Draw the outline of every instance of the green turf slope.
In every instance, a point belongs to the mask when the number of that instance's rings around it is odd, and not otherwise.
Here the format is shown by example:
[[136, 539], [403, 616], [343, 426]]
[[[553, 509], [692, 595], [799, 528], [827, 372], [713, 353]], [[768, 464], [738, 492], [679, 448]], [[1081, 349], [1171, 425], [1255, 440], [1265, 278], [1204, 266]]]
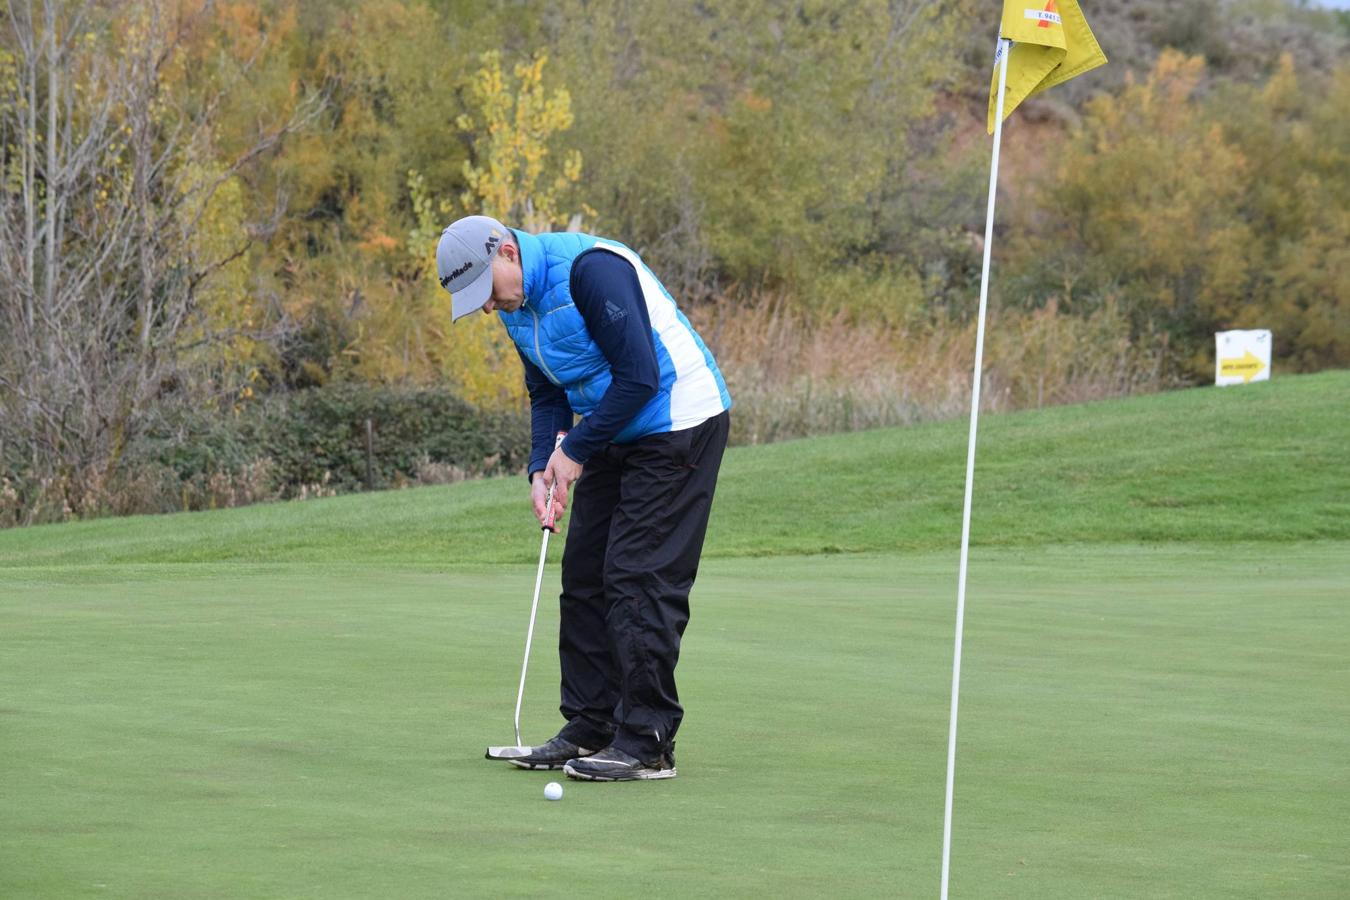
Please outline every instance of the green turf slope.
[[[975, 546], [1118, 542], [1346, 539], [1350, 536], [1350, 372], [1334, 372], [1225, 389], [1205, 388], [1124, 400], [984, 417], [980, 431], [972, 536]], [[0, 532], [0, 565], [222, 561], [525, 562], [535, 554], [517, 538], [529, 525], [525, 482], [517, 477], [439, 487], [193, 514], [115, 519]], [[959, 538], [968, 424], [963, 420], [729, 450], [708, 540], [708, 557], [949, 548]]]

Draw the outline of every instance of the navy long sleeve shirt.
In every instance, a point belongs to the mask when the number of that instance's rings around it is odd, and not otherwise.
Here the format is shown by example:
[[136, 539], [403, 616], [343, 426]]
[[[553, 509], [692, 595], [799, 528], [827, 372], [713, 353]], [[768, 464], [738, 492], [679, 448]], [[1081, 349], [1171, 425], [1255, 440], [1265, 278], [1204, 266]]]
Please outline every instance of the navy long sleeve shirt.
[[554, 437], [558, 431], [570, 431], [562, 446], [564, 454], [583, 465], [618, 434], [658, 392], [660, 375], [648, 312], [634, 266], [622, 258], [603, 249], [590, 249], [575, 258], [570, 278], [571, 295], [590, 335], [609, 363], [612, 380], [593, 412], [572, 428], [574, 415], [563, 388], [552, 383], [539, 368], [521, 354], [531, 406], [532, 445], [528, 476], [545, 469], [554, 447]]

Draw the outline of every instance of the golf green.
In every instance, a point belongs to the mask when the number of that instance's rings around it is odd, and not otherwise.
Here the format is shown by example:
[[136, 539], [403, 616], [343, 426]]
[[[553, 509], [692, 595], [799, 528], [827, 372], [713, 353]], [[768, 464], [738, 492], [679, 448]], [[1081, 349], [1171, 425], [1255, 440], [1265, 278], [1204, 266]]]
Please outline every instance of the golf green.
[[[239, 563], [6, 566], [0, 595], [0, 897], [317, 897], [935, 896], [939, 879], [956, 565], [956, 551], [707, 560], [702, 570], [678, 675], [686, 708], [675, 781], [610, 785], [566, 783], [562, 802], [545, 802], [542, 787], [558, 773], [529, 773], [481, 758], [486, 745], [513, 742], [512, 711], [534, 572], [531, 565]], [[1350, 893], [1350, 542], [1052, 545], [972, 551], [956, 788], [951, 893], [964, 897], [1343, 897]], [[557, 726], [556, 566], [549, 569], [523, 719], [526, 741], [547, 738]]]

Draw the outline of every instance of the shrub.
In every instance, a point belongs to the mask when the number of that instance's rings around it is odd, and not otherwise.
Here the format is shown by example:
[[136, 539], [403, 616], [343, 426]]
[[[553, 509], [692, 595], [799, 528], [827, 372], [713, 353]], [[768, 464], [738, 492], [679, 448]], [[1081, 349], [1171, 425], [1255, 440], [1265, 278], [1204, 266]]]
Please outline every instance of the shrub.
[[419, 388], [340, 384], [281, 396], [263, 402], [247, 427], [256, 434], [255, 447], [272, 461], [284, 496], [295, 496], [303, 485], [327, 484], [340, 493], [365, 487], [367, 458], [366, 421], [371, 422], [371, 472], [374, 487], [397, 487], [420, 482], [419, 471], [427, 472], [438, 466], [452, 467], [469, 477], [521, 471], [528, 460], [528, 419], [519, 412], [483, 413], [444, 388]]
[[38, 478], [11, 460], [0, 468], [0, 527], [103, 516], [233, 507], [279, 499], [326, 496], [364, 489], [367, 471], [367, 420], [370, 424], [370, 473], [373, 488], [401, 487], [523, 471], [528, 455], [528, 417], [522, 412], [483, 412], [446, 389], [340, 383], [265, 397], [237, 410], [166, 401], [157, 408], [154, 420], [114, 463]]

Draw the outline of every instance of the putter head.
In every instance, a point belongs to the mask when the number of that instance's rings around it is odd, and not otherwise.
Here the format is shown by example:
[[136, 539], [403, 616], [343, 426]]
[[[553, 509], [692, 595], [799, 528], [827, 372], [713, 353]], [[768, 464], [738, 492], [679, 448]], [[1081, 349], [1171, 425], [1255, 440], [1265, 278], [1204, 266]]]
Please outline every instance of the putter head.
[[529, 755], [533, 748], [529, 747], [515, 745], [517, 746], [489, 746], [486, 751], [485, 757], [489, 759], [513, 759], [523, 757]]

